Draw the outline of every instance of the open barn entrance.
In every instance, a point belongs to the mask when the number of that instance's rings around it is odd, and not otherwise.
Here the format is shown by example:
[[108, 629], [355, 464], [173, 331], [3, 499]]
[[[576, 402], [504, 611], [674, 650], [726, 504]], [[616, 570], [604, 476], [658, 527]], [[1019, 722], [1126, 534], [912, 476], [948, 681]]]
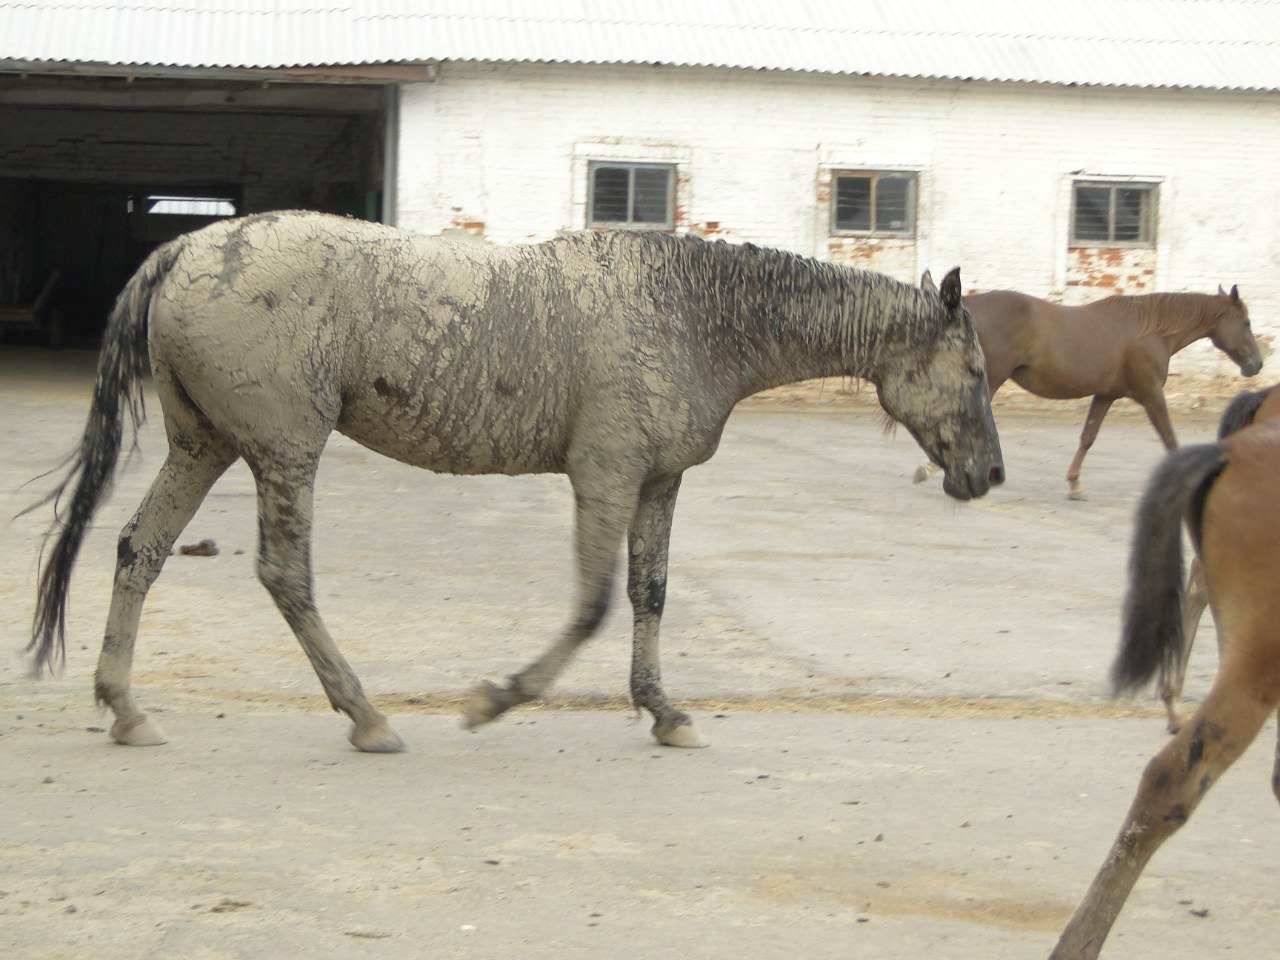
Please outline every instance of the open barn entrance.
[[302, 83], [216, 79], [96, 77], [0, 74], [0, 338], [11, 341], [91, 346], [100, 338], [113, 297], [149, 252], [165, 241], [223, 217], [275, 209], [303, 208], [382, 220], [384, 155], [389, 99], [386, 87], [375, 83]]

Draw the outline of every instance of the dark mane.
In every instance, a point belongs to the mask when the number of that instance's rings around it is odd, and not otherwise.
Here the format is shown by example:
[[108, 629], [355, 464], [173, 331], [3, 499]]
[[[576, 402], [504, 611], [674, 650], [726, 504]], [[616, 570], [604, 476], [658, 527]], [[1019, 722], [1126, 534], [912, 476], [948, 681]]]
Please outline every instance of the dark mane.
[[936, 294], [876, 272], [826, 262], [788, 251], [754, 245], [657, 233], [612, 231], [572, 235], [552, 243], [577, 238], [606, 258], [640, 255], [646, 270], [663, 279], [681, 277], [691, 298], [700, 294], [698, 288], [711, 291], [719, 317], [748, 333], [754, 328], [770, 338], [798, 341], [811, 346], [830, 345], [851, 358], [871, 358], [888, 330], [896, 342], [912, 345], [932, 341], [947, 316]]

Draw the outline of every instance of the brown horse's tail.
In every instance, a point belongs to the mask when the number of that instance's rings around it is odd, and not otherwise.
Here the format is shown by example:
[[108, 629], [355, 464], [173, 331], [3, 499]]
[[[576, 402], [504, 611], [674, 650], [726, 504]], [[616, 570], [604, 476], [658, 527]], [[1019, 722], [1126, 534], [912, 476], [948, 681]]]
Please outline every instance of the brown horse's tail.
[[1218, 439], [1220, 440], [1253, 424], [1257, 413], [1270, 392], [1269, 389], [1260, 391], [1244, 391], [1236, 395], [1228, 405], [1221, 416], [1218, 429]]
[[[148, 364], [147, 318], [154, 290], [164, 279], [181, 249], [179, 240], [157, 249], [132, 277], [115, 302], [109, 318], [99, 359], [89, 415], [79, 447], [66, 459], [67, 474], [53, 491], [23, 512], [28, 512], [53, 501], [55, 518], [46, 535], [39, 576], [31, 639], [26, 649], [33, 657], [33, 670], [36, 675], [65, 663], [66, 608], [72, 569], [94, 513], [110, 487], [122, 445], [124, 413], [127, 407], [135, 436], [146, 417], [141, 385]], [[74, 485], [69, 498], [64, 502], [66, 491]]]
[[1181, 535], [1181, 525], [1185, 517], [1195, 543], [1199, 543], [1204, 500], [1215, 478], [1226, 464], [1226, 458], [1219, 444], [1188, 446], [1170, 454], [1154, 473], [1137, 510], [1129, 563], [1129, 589], [1124, 603], [1121, 646], [1110, 675], [1116, 695], [1133, 691], [1145, 685], [1161, 665], [1171, 671], [1183, 645], [1184, 572]]

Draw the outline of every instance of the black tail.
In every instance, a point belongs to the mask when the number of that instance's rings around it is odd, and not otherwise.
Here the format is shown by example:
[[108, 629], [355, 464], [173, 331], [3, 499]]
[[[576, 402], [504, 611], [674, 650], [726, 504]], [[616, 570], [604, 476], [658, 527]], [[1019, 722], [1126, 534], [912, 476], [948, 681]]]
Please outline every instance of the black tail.
[[1185, 517], [1197, 541], [1204, 497], [1216, 476], [1226, 464], [1226, 458], [1218, 444], [1185, 447], [1169, 455], [1153, 474], [1137, 511], [1129, 564], [1129, 589], [1124, 604], [1121, 647], [1110, 674], [1116, 695], [1133, 691], [1145, 685], [1161, 665], [1172, 668], [1183, 644], [1184, 566], [1182, 552], [1182, 523]]
[[1237, 394], [1228, 405], [1221, 416], [1218, 431], [1218, 439], [1220, 440], [1244, 428], [1253, 424], [1257, 411], [1268, 396], [1270, 389], [1259, 391], [1245, 391]]
[[[122, 443], [124, 414], [127, 407], [135, 435], [145, 418], [141, 381], [147, 368], [147, 317], [153, 290], [164, 278], [181, 249], [176, 242], [156, 250], [136, 272], [117, 299], [110, 315], [98, 364], [89, 417], [78, 449], [68, 458], [69, 470], [57, 487], [24, 513], [53, 501], [55, 514], [42, 554], [32, 635], [26, 651], [33, 655], [33, 668], [36, 675], [65, 663], [66, 606], [73, 566], [95, 511], [111, 485]], [[64, 494], [74, 483], [74, 489], [65, 505]]]

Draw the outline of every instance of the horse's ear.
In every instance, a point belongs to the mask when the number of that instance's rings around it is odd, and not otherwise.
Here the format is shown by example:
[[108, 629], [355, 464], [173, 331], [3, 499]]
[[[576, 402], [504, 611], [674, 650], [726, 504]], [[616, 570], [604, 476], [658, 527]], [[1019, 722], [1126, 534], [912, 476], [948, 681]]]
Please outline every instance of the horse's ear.
[[1238, 286], [1234, 284], [1233, 285], [1230, 292], [1230, 297], [1233, 302], [1239, 302]]
[[960, 267], [955, 267], [943, 279], [940, 292], [943, 303], [949, 310], [954, 310], [961, 304], [962, 292], [960, 276]]
[[926, 291], [934, 293], [938, 293], [938, 289], [931, 275], [930, 270], [926, 269], [921, 277], [920, 286]]

